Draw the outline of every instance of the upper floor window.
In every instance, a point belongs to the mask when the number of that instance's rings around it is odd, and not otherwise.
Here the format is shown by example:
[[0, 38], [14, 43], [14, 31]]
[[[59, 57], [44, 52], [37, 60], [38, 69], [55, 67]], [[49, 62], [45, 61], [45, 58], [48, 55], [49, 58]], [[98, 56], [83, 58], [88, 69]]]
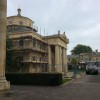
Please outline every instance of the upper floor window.
[[33, 47], [36, 47], [36, 41], [37, 40], [33, 39]]
[[34, 55], [33, 57], [33, 61], [37, 60], [36, 59]]
[[30, 28], [31, 27], [31, 23], [29, 23]]
[[21, 39], [19, 41], [19, 46], [23, 46], [24, 45], [24, 41], [25, 40]]
[[7, 22], [11, 25], [12, 23], [12, 21]]
[[96, 61], [98, 61], [98, 58], [96, 58]]
[[42, 61], [42, 58], [40, 56], [39, 61]]
[[19, 25], [23, 25], [23, 21], [19, 21]]

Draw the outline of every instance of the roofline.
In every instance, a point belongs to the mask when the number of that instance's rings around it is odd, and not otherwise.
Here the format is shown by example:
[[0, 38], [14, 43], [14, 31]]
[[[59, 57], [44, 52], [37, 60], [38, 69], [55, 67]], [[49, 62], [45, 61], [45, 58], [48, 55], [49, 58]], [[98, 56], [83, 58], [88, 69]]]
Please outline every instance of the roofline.
[[28, 19], [32, 21], [34, 24], [34, 21], [27, 17], [21, 16], [16, 16], [18, 15], [14, 16], [9, 16], [6, 18], [17, 17], [22, 17], [26, 19]]
[[55, 38], [59, 38], [64, 41], [64, 42], [69, 43], [69, 39], [65, 40], [66, 39], [63, 39], [59, 34], [57, 35], [46, 36], [42, 37], [46, 39]]

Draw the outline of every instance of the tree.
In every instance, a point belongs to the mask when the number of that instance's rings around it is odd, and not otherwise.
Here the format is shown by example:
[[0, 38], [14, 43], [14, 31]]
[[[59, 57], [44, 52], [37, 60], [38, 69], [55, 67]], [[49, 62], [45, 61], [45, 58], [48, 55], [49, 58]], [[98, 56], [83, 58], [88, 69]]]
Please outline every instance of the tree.
[[85, 45], [79, 44], [77, 46], [72, 49], [74, 50], [71, 50], [71, 53], [75, 55], [82, 53], [92, 53], [92, 51], [91, 47]]
[[73, 65], [77, 65], [78, 64], [78, 60], [77, 59], [73, 57], [71, 61], [72, 66]]
[[71, 61], [71, 62], [73, 69], [74, 77], [73, 75], [74, 79], [76, 77], [77, 69], [78, 60], [77, 59], [73, 57]]

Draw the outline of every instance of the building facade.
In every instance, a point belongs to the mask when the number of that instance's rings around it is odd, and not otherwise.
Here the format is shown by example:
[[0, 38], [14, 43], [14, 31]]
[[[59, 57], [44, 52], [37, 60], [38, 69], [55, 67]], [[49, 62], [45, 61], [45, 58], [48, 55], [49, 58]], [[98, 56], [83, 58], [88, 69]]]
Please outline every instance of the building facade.
[[26, 17], [22, 16], [21, 15], [21, 11], [20, 7], [18, 10], [18, 14], [15, 16], [13, 16], [7, 17], [7, 34], [8, 38], [11, 42], [11, 46], [10, 49], [7, 50], [12, 53], [11, 59], [16, 63], [12, 66], [14, 67], [8, 66], [10, 67], [6, 70], [9, 72], [21, 72], [32, 73], [49, 72], [58, 72], [66, 74], [67, 72], [67, 56], [66, 58], [67, 52], [67, 45], [69, 42], [69, 41], [66, 36], [65, 33], [62, 34], [61, 35], [59, 30], [58, 33], [54, 35], [48, 36], [43, 36], [38, 33], [38, 28], [34, 25], [34, 21]]
[[67, 63], [70, 64], [73, 57], [74, 58], [75, 58], [79, 61], [77, 62], [85, 63], [87, 61], [91, 61], [100, 62], [100, 52], [98, 52], [98, 50], [93, 51], [95, 52], [89, 53], [81, 53], [78, 55], [68, 55], [67, 58], [68, 58]]

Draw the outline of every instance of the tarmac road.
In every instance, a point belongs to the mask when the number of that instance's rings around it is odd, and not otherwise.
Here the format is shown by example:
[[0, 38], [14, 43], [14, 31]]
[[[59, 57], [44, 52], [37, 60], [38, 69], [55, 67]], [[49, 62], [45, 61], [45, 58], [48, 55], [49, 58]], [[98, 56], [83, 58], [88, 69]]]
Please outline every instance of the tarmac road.
[[47, 87], [31, 86], [11, 86], [11, 90], [10, 93], [9, 93], [5, 95], [0, 97], [0, 100], [100, 100], [100, 75], [85, 75], [81, 77], [82, 78], [72, 80], [71, 82], [67, 84], [62, 86], [52, 87]]

